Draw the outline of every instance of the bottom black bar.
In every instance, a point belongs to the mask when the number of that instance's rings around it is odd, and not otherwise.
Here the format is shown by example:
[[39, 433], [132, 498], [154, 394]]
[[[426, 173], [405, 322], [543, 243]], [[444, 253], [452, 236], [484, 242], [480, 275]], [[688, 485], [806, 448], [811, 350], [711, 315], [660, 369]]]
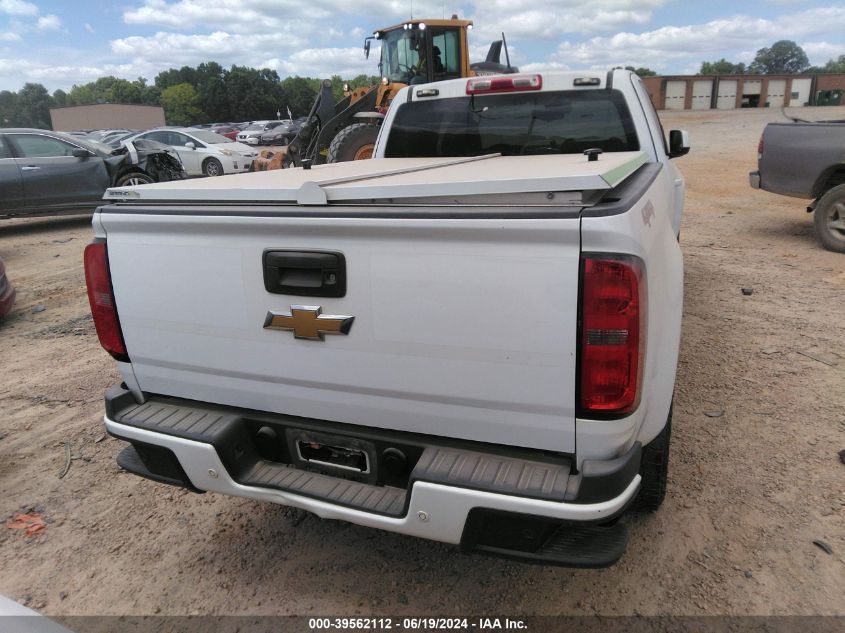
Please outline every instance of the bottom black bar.
[[[492, 614], [469, 615], [267, 616], [67, 616], [53, 617], [54, 621], [73, 633], [307, 633], [313, 631], [476, 631], [482, 633], [501, 631], [526, 631], [540, 633], [578, 633], [582, 632], [625, 633], [839, 633], [845, 629], [845, 616], [641, 616], [619, 617], [587, 616], [523, 616]], [[0, 631], [7, 633], [30, 633], [38, 630], [36, 620], [43, 620], [42, 625], [52, 624], [48, 619], [13, 616], [0, 616]], [[45, 632], [52, 633], [58, 629], [44, 628]]]

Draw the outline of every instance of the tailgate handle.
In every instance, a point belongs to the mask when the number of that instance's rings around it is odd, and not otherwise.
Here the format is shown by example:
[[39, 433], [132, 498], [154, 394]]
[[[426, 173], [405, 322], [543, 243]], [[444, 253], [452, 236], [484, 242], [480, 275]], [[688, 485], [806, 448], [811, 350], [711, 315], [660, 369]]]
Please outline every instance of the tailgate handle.
[[265, 289], [270, 293], [322, 297], [344, 297], [346, 292], [346, 276], [345, 257], [341, 252], [324, 251], [266, 250], [263, 255], [263, 269]]

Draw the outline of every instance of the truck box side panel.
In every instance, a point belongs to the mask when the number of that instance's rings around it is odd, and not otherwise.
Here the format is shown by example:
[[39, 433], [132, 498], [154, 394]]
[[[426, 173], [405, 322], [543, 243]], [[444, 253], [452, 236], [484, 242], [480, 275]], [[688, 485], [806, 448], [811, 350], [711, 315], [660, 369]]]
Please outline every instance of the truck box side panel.
[[638, 409], [627, 418], [611, 421], [577, 420], [578, 466], [585, 459], [608, 459], [624, 452], [636, 439], [647, 445], [664, 427], [672, 400], [679, 348], [681, 321], [683, 309], [683, 257], [672, 223], [674, 173], [663, 168], [628, 213], [584, 218], [582, 224], [582, 248], [585, 253], [629, 253], [640, 257], [646, 265], [646, 283], [647, 299], [644, 312], [647, 319], [641, 401]]

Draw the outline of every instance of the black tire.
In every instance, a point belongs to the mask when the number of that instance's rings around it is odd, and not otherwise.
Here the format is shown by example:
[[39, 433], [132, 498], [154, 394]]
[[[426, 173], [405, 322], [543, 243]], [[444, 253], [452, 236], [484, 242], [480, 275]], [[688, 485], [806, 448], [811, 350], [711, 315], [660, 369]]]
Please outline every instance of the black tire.
[[223, 168], [221, 163], [215, 158], [208, 158], [203, 162], [202, 166], [202, 170], [204, 175], [209, 177], [220, 176], [224, 174]]
[[632, 505], [632, 509], [636, 512], [655, 512], [661, 505], [665, 497], [666, 493], [672, 420], [672, 407], [670, 411], [664, 429], [650, 443], [643, 447], [640, 474], [642, 478], [640, 490]]
[[[342, 162], [371, 157], [372, 153], [379, 130], [379, 126], [371, 123], [354, 123], [341, 130], [333, 139], [330, 145], [327, 158], [328, 163]], [[364, 156], [369, 149], [369, 155]]]
[[836, 252], [845, 253], [845, 184], [830, 188], [819, 200], [814, 210], [814, 226], [817, 237], [825, 249]]
[[114, 186], [118, 187], [139, 185], [153, 183], [154, 179], [147, 174], [140, 172], [127, 172], [117, 178]]

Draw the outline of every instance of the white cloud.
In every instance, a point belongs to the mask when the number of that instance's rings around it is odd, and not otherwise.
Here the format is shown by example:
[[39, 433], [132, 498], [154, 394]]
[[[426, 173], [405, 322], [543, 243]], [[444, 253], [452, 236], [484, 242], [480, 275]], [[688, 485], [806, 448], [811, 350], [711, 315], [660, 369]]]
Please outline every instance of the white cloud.
[[579, 43], [564, 41], [547, 61], [574, 65], [578, 67], [590, 67], [605, 68], [616, 65], [647, 66], [657, 70], [689, 64], [691, 58], [701, 61], [724, 57], [738, 61], [751, 62], [757, 49], [768, 46], [788, 33], [790, 38], [805, 39], [808, 47], [815, 52], [813, 38], [829, 33], [838, 33], [845, 29], [845, 7], [829, 7], [808, 10], [794, 14], [781, 16], [771, 20], [741, 15], [711, 21], [704, 24], [683, 26], [668, 26], [640, 33], [621, 32], [609, 37], [595, 37]]
[[[355, 2], [339, 2], [335, 0], [311, 0], [306, 3], [296, 0], [143, 0], [143, 6], [124, 11], [123, 18], [125, 23], [164, 27], [176, 30], [194, 29], [202, 27], [240, 32], [255, 30], [262, 32], [293, 20], [310, 23], [312, 28], [323, 28], [340, 14], [351, 16], [359, 16], [364, 19], [375, 16], [393, 21], [411, 17], [411, 5], [414, 15], [425, 17], [448, 17], [453, 13], [468, 14], [463, 8], [444, 4], [441, 0], [414, 0], [413, 4], [405, 0], [370, 0], [363, 4]], [[369, 30], [389, 25], [379, 23], [366, 26]]]
[[35, 4], [21, 0], [0, 0], [0, 13], [5, 13], [10, 15], [25, 16], [33, 16], [38, 14], [38, 8]]
[[278, 71], [280, 75], [296, 75], [327, 78], [333, 75], [339, 75], [346, 78], [350, 78], [362, 74], [372, 75], [377, 73], [373, 61], [373, 57], [378, 58], [379, 53], [377, 49], [373, 49], [370, 60], [365, 60], [360, 46], [353, 48], [311, 48], [300, 50], [283, 59], [275, 58], [267, 61], [266, 65]]
[[18, 59], [0, 58], [0, 76], [7, 75], [23, 78], [21, 85], [24, 81], [39, 82], [50, 82], [58, 84], [64, 87], [69, 87], [69, 83], [87, 82], [108, 75], [132, 77], [138, 68], [130, 64], [106, 64], [98, 66], [91, 66], [64, 64], [60, 65]]
[[326, 3], [319, 0], [306, 4], [293, 0], [181, 0], [170, 2], [162, 0], [145, 0], [144, 5], [136, 9], [126, 10], [123, 15], [124, 23], [131, 25], [158, 26], [180, 31], [206, 28], [219, 29], [237, 33], [266, 32], [287, 28], [294, 24], [306, 24], [312, 21], [330, 19], [333, 11], [319, 6]]
[[835, 59], [842, 55], [845, 55], [845, 45], [842, 41], [832, 44], [825, 41], [815, 42], [800, 43], [801, 47], [805, 50], [812, 63], [822, 64], [831, 59]]
[[[213, 60], [226, 67], [233, 64], [275, 68], [281, 75], [294, 74], [317, 77], [377, 74], [378, 49], [375, 45], [367, 61], [361, 47], [363, 36], [410, 17], [410, 0], [370, 0], [363, 4], [342, 0], [135, 0], [120, 12], [124, 25], [98, 28], [101, 33], [119, 31], [122, 37], [109, 41], [110, 52], [98, 58], [77, 42], [64, 49], [50, 48], [32, 45], [23, 56], [20, 44], [41, 31], [63, 29], [62, 21], [54, 15], [42, 15], [35, 3], [22, 0], [0, 0], [0, 16], [9, 15], [0, 36], [0, 88], [18, 89], [25, 81], [44, 81], [52, 88], [87, 81], [108, 74], [129, 78], [144, 76], [151, 80], [161, 70]], [[798, 41], [815, 65], [845, 53], [845, 5], [827, 0], [828, 7], [808, 8], [790, 0], [770, 0], [755, 14], [726, 16], [715, 2], [709, 15], [721, 17], [697, 24], [651, 26], [660, 10], [673, 2], [677, 8], [684, 5], [676, 0], [450, 0], [413, 0], [414, 16], [426, 18], [456, 15], [476, 21], [470, 37], [471, 60], [480, 61], [485, 57], [489, 44], [506, 31], [511, 61], [526, 71], [583, 68], [602, 70], [615, 65], [647, 66], [666, 73], [695, 72], [701, 61], [722, 58], [749, 63], [758, 49], [784, 37]], [[81, 23], [90, 17], [81, 7], [77, 12]], [[96, 33], [91, 23], [83, 23], [86, 33]], [[746, 5], [736, 2], [737, 11]]]
[[283, 31], [267, 34], [246, 35], [218, 31], [205, 35], [198, 34], [194, 35], [160, 32], [151, 37], [134, 36], [111, 41], [111, 49], [115, 54], [132, 59], [150, 62], [165, 62], [177, 67], [212, 60], [225, 60], [225, 63], [256, 64], [258, 58], [266, 57], [268, 51], [293, 50], [304, 48], [309, 41], [295, 34]]
[[473, 17], [476, 29], [475, 36], [485, 41], [498, 38], [499, 33], [504, 30], [509, 39], [527, 38], [532, 39], [555, 39], [564, 34], [591, 34], [612, 31], [620, 28], [647, 24], [652, 18], [654, 10], [667, 4], [672, 0], [570, 0], [563, 2], [552, 0], [489, 0], [485, 2], [477, 1]]
[[53, 14], [47, 14], [49, 15], [42, 16], [38, 18], [36, 26], [37, 30], [42, 31], [55, 31], [61, 29], [62, 25], [61, 19], [57, 16]]

